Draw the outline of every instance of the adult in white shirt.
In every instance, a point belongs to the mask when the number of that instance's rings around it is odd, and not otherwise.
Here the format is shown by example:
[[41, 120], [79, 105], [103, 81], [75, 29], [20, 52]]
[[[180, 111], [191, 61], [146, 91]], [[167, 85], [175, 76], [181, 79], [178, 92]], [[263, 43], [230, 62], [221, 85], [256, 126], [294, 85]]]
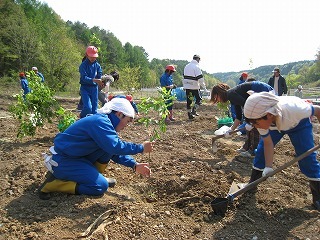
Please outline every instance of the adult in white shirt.
[[[185, 66], [183, 76], [184, 77], [183, 82], [183, 87], [186, 91], [187, 103], [187, 107], [188, 117], [190, 120], [195, 118], [195, 116], [199, 116], [196, 112], [200, 105], [202, 100], [200, 90], [200, 86], [206, 91], [207, 91], [202, 72], [199, 66], [200, 59], [200, 55], [194, 55], [192, 61]], [[192, 103], [195, 98], [195, 102], [193, 107], [191, 108]]]

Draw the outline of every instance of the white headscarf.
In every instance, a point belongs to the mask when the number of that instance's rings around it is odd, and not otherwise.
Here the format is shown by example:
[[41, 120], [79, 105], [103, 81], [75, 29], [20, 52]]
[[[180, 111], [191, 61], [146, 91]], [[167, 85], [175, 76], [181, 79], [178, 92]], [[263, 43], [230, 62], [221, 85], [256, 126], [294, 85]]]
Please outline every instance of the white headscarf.
[[258, 93], [255, 93], [248, 97], [248, 98], [245, 103], [244, 108], [244, 116], [249, 119], [258, 119], [264, 116], [268, 113], [270, 113], [276, 116], [282, 116], [281, 112], [281, 108], [279, 104], [279, 97], [275, 95], [271, 92], [262, 92]]
[[108, 114], [113, 111], [122, 112], [124, 115], [129, 117], [134, 118], [135, 112], [131, 104], [127, 99], [123, 98], [113, 98], [112, 100], [106, 103], [105, 104], [102, 108], [98, 109], [97, 112], [98, 113]]

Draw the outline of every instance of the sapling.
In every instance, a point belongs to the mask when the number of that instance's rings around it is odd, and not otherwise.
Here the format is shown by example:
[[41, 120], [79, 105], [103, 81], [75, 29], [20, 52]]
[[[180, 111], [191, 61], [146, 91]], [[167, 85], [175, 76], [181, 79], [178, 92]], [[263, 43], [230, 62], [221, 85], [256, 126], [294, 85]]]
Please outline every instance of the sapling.
[[[172, 95], [170, 90], [166, 90], [163, 86], [163, 88], [158, 88], [159, 97], [154, 97], [142, 98], [140, 103], [138, 104], [139, 110], [144, 116], [137, 120], [139, 123], [143, 123], [147, 127], [152, 126], [153, 128], [152, 133], [150, 137], [150, 142], [160, 138], [160, 132], [166, 132], [167, 127], [166, 123], [166, 119], [169, 113], [167, 107], [171, 106], [176, 98]], [[150, 115], [151, 112], [155, 112], [158, 113], [156, 118]], [[172, 102], [168, 103], [169, 100], [172, 100]]]
[[72, 113], [68, 112], [61, 107], [54, 97], [54, 91], [49, 88], [46, 84], [42, 83], [40, 78], [32, 71], [26, 73], [31, 91], [30, 93], [26, 94], [25, 98], [23, 97], [23, 93], [22, 91], [14, 96], [17, 100], [14, 104], [9, 107], [9, 110], [12, 114], [19, 122], [17, 137], [20, 138], [27, 136], [35, 136], [37, 128], [44, 126], [46, 122], [50, 123], [54, 122], [51, 120], [58, 118], [59, 123], [58, 127], [60, 131], [65, 129], [75, 121], [76, 117]]

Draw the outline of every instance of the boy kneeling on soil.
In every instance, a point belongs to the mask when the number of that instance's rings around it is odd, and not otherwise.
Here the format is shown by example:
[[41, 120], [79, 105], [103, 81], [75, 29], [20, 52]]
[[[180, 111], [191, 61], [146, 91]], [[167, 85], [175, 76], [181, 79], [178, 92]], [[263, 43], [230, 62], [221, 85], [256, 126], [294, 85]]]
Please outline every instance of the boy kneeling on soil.
[[[294, 147], [296, 155], [300, 155], [314, 147], [313, 128], [310, 119], [311, 116], [316, 116], [320, 123], [320, 106], [312, 105], [297, 97], [289, 96], [277, 96], [269, 92], [253, 93], [247, 100], [244, 106], [244, 114], [247, 122], [252, 124], [259, 132], [261, 137], [253, 163], [253, 167], [250, 182], [252, 182], [272, 171], [274, 151], [275, 146], [286, 133], [288, 135]], [[316, 152], [314, 152], [298, 162], [301, 172], [309, 179], [311, 192], [313, 197], [313, 204], [318, 211], [320, 211], [320, 164], [316, 158]]]
[[62, 192], [72, 194], [80, 194], [97, 196], [102, 195], [107, 191], [108, 187], [114, 187], [116, 180], [111, 178], [105, 178], [102, 174], [106, 168], [110, 160], [131, 168], [136, 172], [148, 177], [152, 174], [147, 163], [137, 163], [131, 155], [151, 152], [154, 143], [147, 141], [142, 144], [138, 144], [122, 141], [119, 137], [117, 133], [124, 129], [128, 123], [132, 122], [135, 114], [132, 105], [127, 99], [121, 98], [114, 98], [97, 111], [99, 113], [78, 120], [63, 132], [58, 134], [54, 140], [54, 147], [50, 148], [51, 155], [45, 155], [45, 165], [49, 171], [46, 180], [38, 189], [40, 199], [46, 200], [50, 198], [50, 192]]

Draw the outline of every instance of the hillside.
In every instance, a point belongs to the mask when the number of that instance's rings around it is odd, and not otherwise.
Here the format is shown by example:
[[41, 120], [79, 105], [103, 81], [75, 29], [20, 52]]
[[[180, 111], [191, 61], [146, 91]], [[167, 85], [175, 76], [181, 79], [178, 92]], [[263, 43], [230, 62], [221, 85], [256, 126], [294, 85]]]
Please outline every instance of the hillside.
[[290, 73], [293, 73], [298, 74], [299, 70], [304, 67], [308, 67], [312, 66], [315, 62], [314, 60], [304, 60], [306, 61], [301, 61], [289, 63], [282, 65], [271, 65], [261, 66], [251, 70], [244, 70], [240, 72], [223, 72], [213, 73], [212, 76], [218, 79], [223, 82], [227, 82], [228, 80], [232, 80], [236, 83], [237, 83], [241, 74], [241, 73], [245, 71], [249, 73], [249, 75], [255, 77], [257, 81], [258, 80], [260, 81], [267, 82], [272, 75], [272, 71], [276, 66], [280, 68], [281, 73], [284, 77]]

